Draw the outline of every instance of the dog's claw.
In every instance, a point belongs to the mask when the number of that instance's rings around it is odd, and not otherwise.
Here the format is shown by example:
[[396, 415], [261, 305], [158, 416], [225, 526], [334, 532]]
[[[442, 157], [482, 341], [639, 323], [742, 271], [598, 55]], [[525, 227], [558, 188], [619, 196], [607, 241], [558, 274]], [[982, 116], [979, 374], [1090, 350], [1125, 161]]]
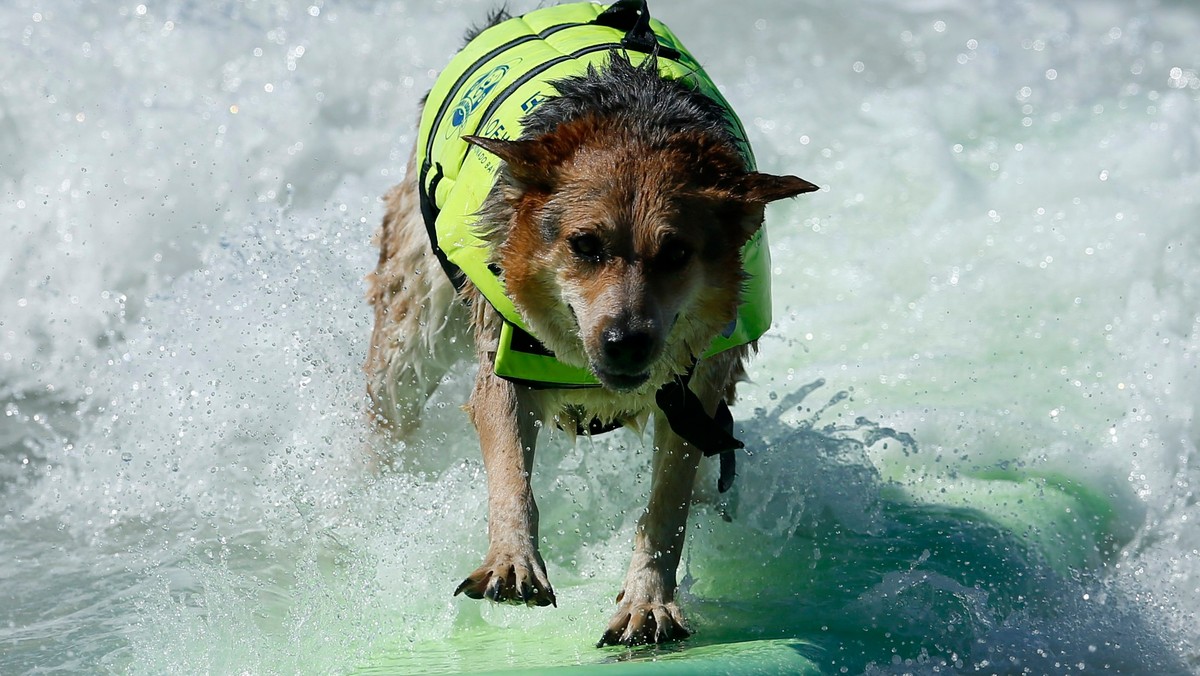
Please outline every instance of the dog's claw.
[[467, 578], [456, 588], [453, 594], [455, 596], [464, 593], [467, 597], [475, 599], [482, 599], [483, 595], [478, 592], [474, 585], [474, 582], [471, 578]]
[[556, 598], [548, 580], [542, 560], [536, 552], [523, 556], [502, 555], [490, 551], [483, 565], [472, 573], [456, 588], [454, 595], [464, 594], [471, 599], [486, 599], [492, 602], [533, 606], [556, 606]]
[[684, 639], [691, 635], [675, 602], [658, 603], [624, 604], [612, 618], [608, 628], [595, 646], [600, 647], [620, 645], [631, 646], [650, 644], [660, 644]]
[[501, 580], [498, 576], [491, 575], [484, 592], [484, 597], [493, 602], [501, 602], [505, 600], [500, 589], [501, 585]]

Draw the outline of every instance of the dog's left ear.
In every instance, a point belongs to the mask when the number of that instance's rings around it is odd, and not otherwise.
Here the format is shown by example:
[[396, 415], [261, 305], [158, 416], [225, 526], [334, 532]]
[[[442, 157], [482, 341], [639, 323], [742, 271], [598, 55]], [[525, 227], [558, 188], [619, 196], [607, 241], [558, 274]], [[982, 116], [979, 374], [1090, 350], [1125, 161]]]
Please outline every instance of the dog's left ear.
[[784, 175], [780, 176], [756, 172], [749, 172], [717, 188], [728, 198], [741, 202], [760, 205], [810, 192], [819, 190], [819, 186], [796, 176]]
[[780, 176], [756, 172], [749, 172], [717, 181], [716, 185], [699, 191], [697, 196], [708, 202], [722, 221], [739, 224], [737, 228], [728, 231], [735, 236], [733, 243], [740, 247], [762, 225], [764, 208], [767, 203], [818, 190], [818, 186], [806, 180], [790, 175]]

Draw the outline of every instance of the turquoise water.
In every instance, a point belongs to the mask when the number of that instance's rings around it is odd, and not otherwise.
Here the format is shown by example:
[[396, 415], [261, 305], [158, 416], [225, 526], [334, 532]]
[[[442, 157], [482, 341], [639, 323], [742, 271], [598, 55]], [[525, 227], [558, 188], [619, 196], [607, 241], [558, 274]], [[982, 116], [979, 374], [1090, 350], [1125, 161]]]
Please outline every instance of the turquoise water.
[[[558, 609], [495, 608], [449, 595], [484, 550], [482, 464], [461, 411], [472, 374], [456, 373], [429, 404], [422, 433], [396, 473], [364, 475], [361, 366], [370, 325], [361, 278], [375, 263], [368, 237], [382, 213], [377, 197], [399, 178], [412, 138], [415, 106], [463, 32], [491, 3], [11, 2], [0, 13], [0, 672], [256, 673], [497, 670], [599, 663], [654, 668], [720, 654], [722, 644], [756, 642], [765, 663], [796, 654], [828, 673], [1195, 673], [1200, 671], [1200, 541], [1197, 504], [1200, 380], [1200, 64], [1194, 54], [1200, 11], [1186, 3], [651, 2], [702, 61], [744, 119], [763, 170], [796, 173], [826, 188], [768, 212], [775, 266], [775, 320], [733, 414], [754, 455], [742, 458], [735, 496], [697, 506], [685, 559], [685, 602], [697, 635], [681, 647], [632, 652], [592, 648], [610, 613], [648, 483], [649, 447], [631, 432], [585, 440], [543, 439], [535, 482]], [[997, 497], [990, 519], [964, 508]], [[1071, 546], [1037, 539], [1046, 532], [1070, 535]]]

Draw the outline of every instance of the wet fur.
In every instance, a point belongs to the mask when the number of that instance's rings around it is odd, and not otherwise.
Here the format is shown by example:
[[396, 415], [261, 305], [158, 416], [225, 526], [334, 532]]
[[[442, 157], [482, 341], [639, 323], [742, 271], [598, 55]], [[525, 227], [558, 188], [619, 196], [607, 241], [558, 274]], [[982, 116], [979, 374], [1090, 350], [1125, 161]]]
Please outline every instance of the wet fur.
[[[417, 426], [421, 407], [447, 370], [472, 350], [480, 366], [467, 411], [480, 436], [489, 490], [489, 548], [483, 563], [454, 592], [495, 601], [543, 605], [557, 604], [539, 549], [537, 507], [529, 483], [539, 422], [551, 422], [570, 430], [595, 418], [639, 424], [656, 411], [655, 393], [662, 384], [686, 372], [711, 341], [735, 316], [743, 282], [740, 249], [762, 224], [764, 203], [816, 189], [802, 179], [747, 173], [720, 109], [704, 96], [658, 76], [655, 66], [635, 67], [615, 52], [608, 67], [554, 84], [560, 93], [525, 118], [523, 136], [516, 141], [474, 138], [470, 141], [505, 160], [501, 172], [481, 211], [479, 226], [511, 297], [535, 335], [564, 363], [591, 368], [606, 386], [592, 389], [532, 389], [496, 377], [490, 367], [502, 320], [469, 281], [457, 294], [430, 250], [417, 201], [415, 166], [410, 162], [404, 181], [387, 196], [387, 211], [378, 234], [379, 265], [367, 280], [376, 320], [366, 367], [373, 416], [382, 432], [401, 440]], [[638, 525], [632, 561], [612, 619], [599, 644], [663, 642], [689, 635], [674, 596], [688, 508], [701, 456], [662, 421], [655, 421], [653, 475], [649, 504]], [[745, 345], [696, 363], [690, 386], [711, 416], [721, 399], [732, 402], [748, 349]], [[580, 255], [580, 236], [599, 241], [601, 256]]]

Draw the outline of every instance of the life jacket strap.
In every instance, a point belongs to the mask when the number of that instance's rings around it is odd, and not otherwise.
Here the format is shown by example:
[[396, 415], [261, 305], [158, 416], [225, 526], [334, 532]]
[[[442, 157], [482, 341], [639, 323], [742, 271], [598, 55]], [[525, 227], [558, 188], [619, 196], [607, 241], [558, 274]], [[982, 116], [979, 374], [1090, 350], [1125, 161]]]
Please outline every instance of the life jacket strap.
[[718, 481], [719, 492], [725, 492], [732, 486], [736, 465], [735, 451], [744, 448], [744, 443], [733, 436], [733, 418], [726, 401], [722, 399], [718, 404], [715, 415], [710, 417], [705, 410], [701, 401], [688, 386], [691, 375], [691, 370], [686, 374], [678, 377], [660, 387], [656, 394], [656, 403], [665, 416], [672, 430], [690, 444], [701, 450], [705, 456], [720, 455], [720, 473]]
[[[461, 291], [466, 281], [466, 276], [460, 268], [448, 259], [447, 255], [440, 245], [436, 232], [436, 224], [439, 211], [432, 197], [436, 192], [437, 186], [444, 176], [444, 171], [441, 163], [431, 163], [426, 161], [421, 168], [417, 182], [419, 206], [432, 250], [441, 267], [450, 280], [457, 291]], [[436, 170], [433, 176], [426, 189], [426, 177], [431, 170]]]

